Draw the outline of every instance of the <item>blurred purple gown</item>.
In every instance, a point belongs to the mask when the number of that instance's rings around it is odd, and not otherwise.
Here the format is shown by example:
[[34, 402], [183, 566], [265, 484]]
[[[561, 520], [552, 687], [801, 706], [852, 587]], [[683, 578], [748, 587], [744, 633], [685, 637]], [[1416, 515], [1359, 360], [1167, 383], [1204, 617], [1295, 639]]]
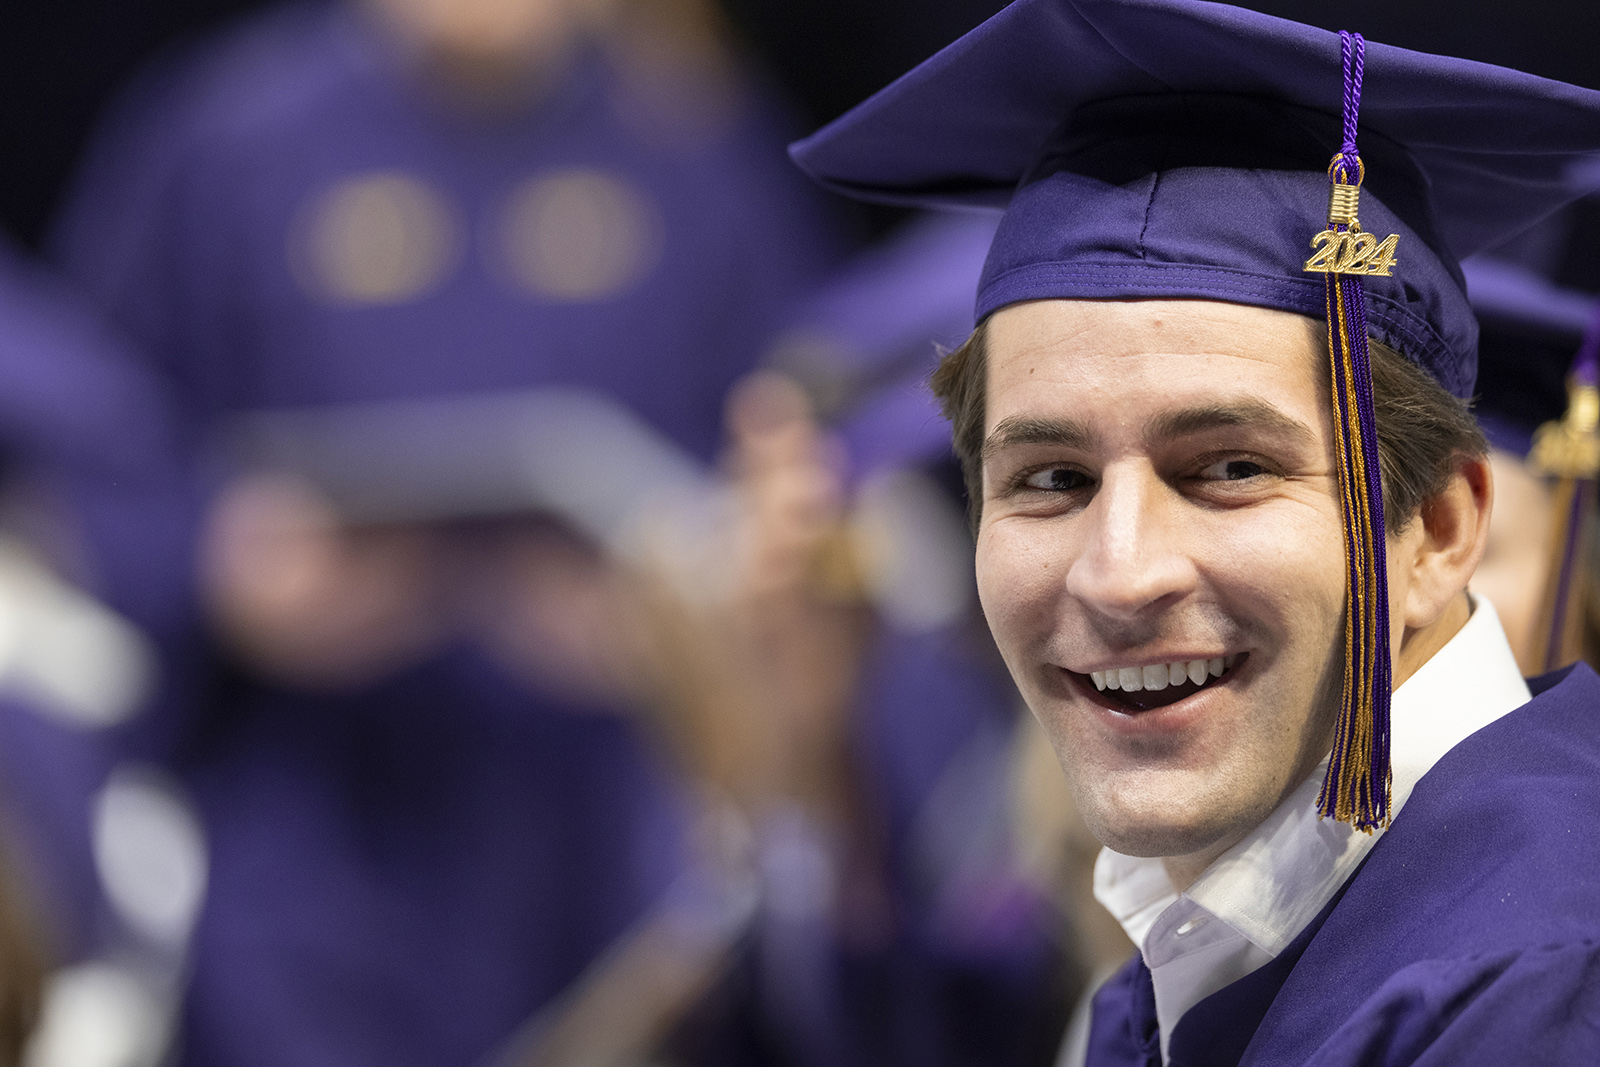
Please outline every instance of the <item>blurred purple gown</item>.
[[[567, 78], [524, 116], [469, 121], [448, 115], [417, 92], [350, 5], [302, 4], [269, 13], [143, 82], [104, 133], [58, 231], [57, 255], [171, 382], [190, 441], [208, 447], [233, 414], [276, 407], [489, 393], [558, 384], [592, 387], [616, 398], [702, 460], [715, 454], [725, 389], [755, 361], [782, 308], [833, 256], [827, 223], [782, 154], [783, 136], [758, 102], [722, 100], [666, 85], [642, 96], [597, 52], [581, 55]], [[616, 714], [525, 691], [473, 647], [459, 647], [360, 693], [315, 698], [220, 670], [201, 714], [178, 732], [165, 757], [192, 786], [205, 819], [213, 866], [180, 1041], [182, 1062], [205, 1066], [467, 1067], [482, 1060], [657, 899], [679, 866], [677, 802], [633, 728]], [[426, 240], [413, 274], [363, 279], [340, 235], [409, 210], [398, 232]], [[571, 280], [549, 264], [570, 219], [600, 245]], [[330, 202], [349, 210], [318, 231]]]
[[[975, 606], [972, 549], [963, 521], [949, 431], [925, 382], [942, 348], [956, 347], [971, 329], [971, 299], [996, 222], [988, 216], [925, 216], [854, 259], [799, 306], [785, 336], [804, 342], [775, 350], [777, 364], [835, 400], [831, 426], [846, 449], [851, 477], [869, 493], [879, 478], [913, 477], [938, 499], [945, 528], [934, 553], [906, 571], [913, 583], [938, 586], [952, 579], [964, 585], [965, 605], [953, 616], [915, 623], [885, 609], [866, 650], [854, 711], [854, 755], [888, 893], [875, 910], [841, 902], [845, 932], [819, 926], [807, 937], [771, 921], [757, 931], [752, 953], [686, 1035], [692, 1062], [719, 1067], [756, 1063], [817, 1067], [1001, 1067], [1049, 1062], [1064, 1026], [1073, 980], [1054, 908], [1018, 876], [1012, 821], [1012, 760], [1021, 702]], [[938, 533], [942, 523], [924, 522], [896, 542], [902, 552]]]

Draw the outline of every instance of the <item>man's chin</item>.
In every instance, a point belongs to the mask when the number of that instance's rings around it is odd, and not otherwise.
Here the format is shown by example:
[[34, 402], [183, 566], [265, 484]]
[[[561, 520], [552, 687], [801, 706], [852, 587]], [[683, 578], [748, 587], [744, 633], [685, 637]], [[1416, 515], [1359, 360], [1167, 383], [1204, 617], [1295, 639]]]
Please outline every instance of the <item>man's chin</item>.
[[1152, 811], [1127, 812], [1085, 813], [1085, 820], [1096, 839], [1112, 851], [1130, 856], [1148, 858], [1170, 858], [1222, 851], [1242, 836], [1234, 819], [1196, 819], [1194, 811], [1190, 811], [1165, 815]]

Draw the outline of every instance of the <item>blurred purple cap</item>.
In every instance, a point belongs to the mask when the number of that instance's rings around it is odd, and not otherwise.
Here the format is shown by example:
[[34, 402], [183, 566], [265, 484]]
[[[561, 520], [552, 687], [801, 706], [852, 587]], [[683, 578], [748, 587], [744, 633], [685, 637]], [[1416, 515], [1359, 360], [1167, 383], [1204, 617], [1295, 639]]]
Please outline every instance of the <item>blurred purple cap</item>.
[[[1002, 205], [1007, 209], [978, 287], [977, 318], [1016, 301], [1046, 298], [1198, 298], [1274, 308], [1322, 318], [1326, 301], [1321, 277], [1302, 272], [1312, 235], [1326, 227], [1329, 159], [1340, 147], [1341, 66], [1338, 34], [1229, 6], [1192, 0], [1021, 0], [790, 151], [801, 168], [834, 190], [866, 199], [926, 206]], [[1579, 194], [1573, 179], [1600, 150], [1600, 93], [1504, 69], [1372, 43], [1366, 48], [1359, 144], [1367, 175], [1361, 215], [1365, 230], [1401, 235], [1394, 277], [1366, 278], [1371, 333], [1421, 364], [1457, 396], [1470, 394], [1476, 370], [1477, 328], [1463, 286], [1458, 260], [1519, 232]]]
[[932, 214], [912, 221], [889, 241], [857, 257], [807, 300], [768, 361], [807, 383], [844, 440], [857, 473], [926, 462], [949, 452], [951, 434], [926, 382], [942, 351], [958, 346], [971, 330], [971, 299], [1000, 218], [997, 210], [978, 213]]
[[1473, 308], [1483, 326], [1480, 350], [1480, 377], [1475, 414], [1492, 446], [1520, 456], [1529, 453], [1537, 426], [1560, 417], [1567, 401], [1565, 382], [1570, 373], [1594, 375], [1594, 351], [1600, 340], [1600, 296], [1560, 286], [1525, 265], [1488, 254], [1471, 257], [1462, 264]]

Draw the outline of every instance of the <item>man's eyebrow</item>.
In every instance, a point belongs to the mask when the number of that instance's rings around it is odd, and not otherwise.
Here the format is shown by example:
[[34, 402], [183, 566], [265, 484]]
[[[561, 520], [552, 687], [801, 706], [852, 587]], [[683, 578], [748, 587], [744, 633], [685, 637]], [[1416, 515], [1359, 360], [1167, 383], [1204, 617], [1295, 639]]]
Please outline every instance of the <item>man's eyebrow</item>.
[[[1264, 400], [1256, 398], [1246, 398], [1236, 401], [1188, 408], [1162, 415], [1150, 426], [1149, 437], [1157, 440], [1183, 437], [1227, 427], [1255, 427], [1293, 438], [1302, 446], [1316, 446], [1316, 436], [1311, 428]], [[1075, 419], [1017, 415], [1001, 420], [985, 439], [981, 457], [986, 460], [1007, 447], [1035, 445], [1051, 445], [1072, 449], [1091, 449], [1096, 437], [1085, 424]]]
[[1303, 446], [1315, 446], [1317, 439], [1311, 428], [1264, 400], [1257, 398], [1244, 398], [1236, 401], [1189, 408], [1165, 414], [1155, 420], [1149, 429], [1149, 438], [1156, 440], [1183, 437], [1227, 427], [1254, 427], [1294, 438]]
[[985, 439], [982, 449], [982, 458], [986, 460], [1005, 448], [1030, 445], [1053, 445], [1074, 449], [1087, 449], [1093, 444], [1094, 436], [1082, 422], [1074, 419], [1016, 415], [1002, 419]]

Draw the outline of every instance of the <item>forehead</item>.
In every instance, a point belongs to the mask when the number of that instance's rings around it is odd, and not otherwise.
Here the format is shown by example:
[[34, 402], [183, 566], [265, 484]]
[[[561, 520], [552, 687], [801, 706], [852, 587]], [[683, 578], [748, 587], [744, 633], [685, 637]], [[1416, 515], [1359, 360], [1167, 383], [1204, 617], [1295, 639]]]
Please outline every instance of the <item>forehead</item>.
[[985, 419], [988, 429], [1009, 416], [1070, 409], [1077, 415], [1088, 409], [1127, 417], [1193, 402], [1226, 402], [1249, 397], [1314, 421], [1323, 405], [1323, 323], [1293, 313], [1211, 301], [1189, 300], [1088, 301], [1084, 300], [1045, 300], [1007, 306], [989, 319], [987, 330], [988, 375]]

